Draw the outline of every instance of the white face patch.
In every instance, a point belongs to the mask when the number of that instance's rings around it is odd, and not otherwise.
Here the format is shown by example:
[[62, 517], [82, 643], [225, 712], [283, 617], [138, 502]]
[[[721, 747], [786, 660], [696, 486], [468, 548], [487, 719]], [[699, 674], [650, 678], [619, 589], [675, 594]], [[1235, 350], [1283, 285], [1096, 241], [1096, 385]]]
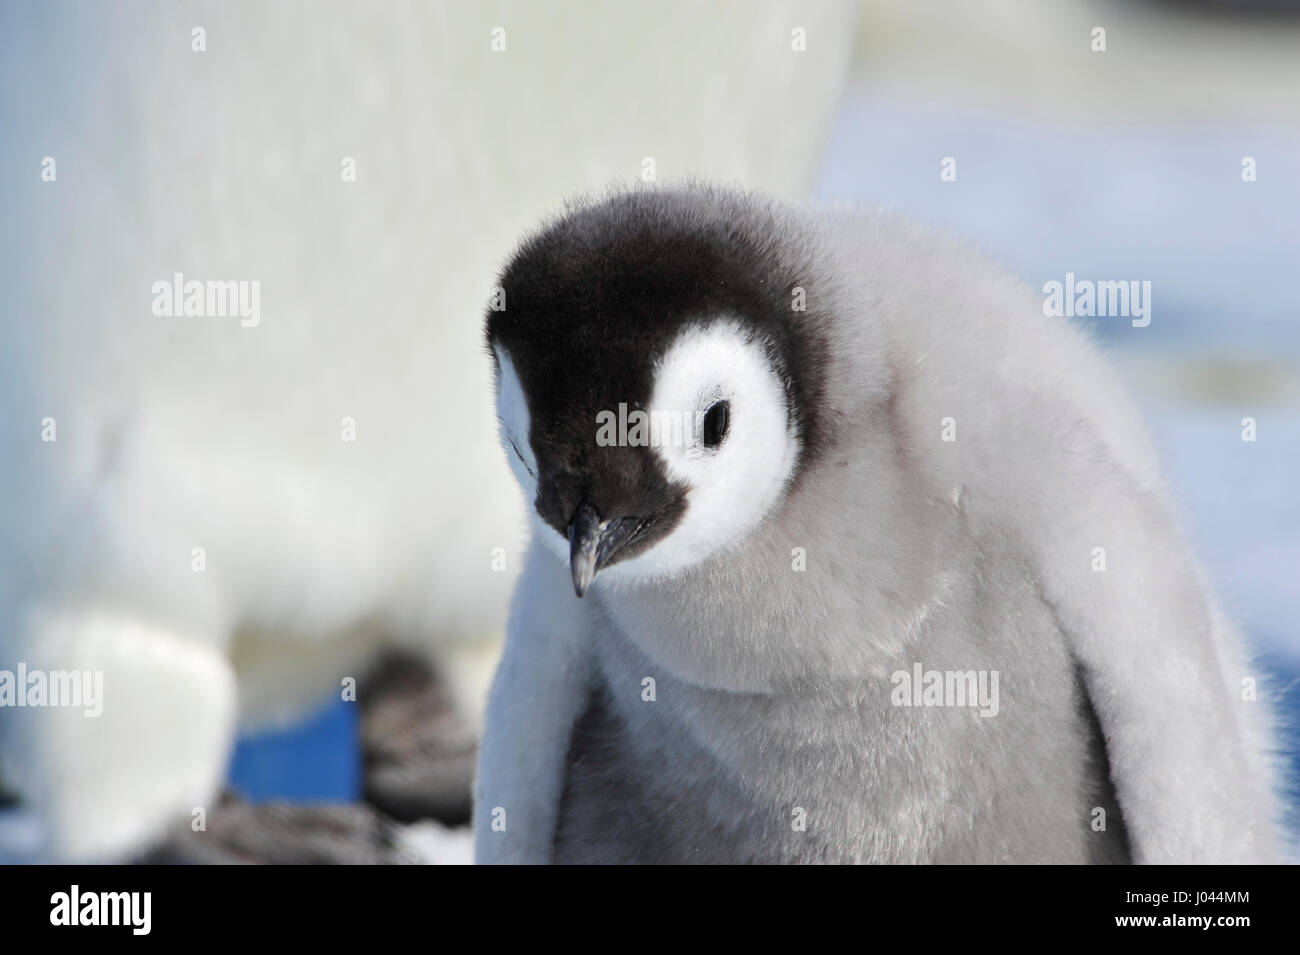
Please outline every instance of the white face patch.
[[530, 415], [526, 399], [516, 371], [509, 357], [501, 348], [493, 346], [500, 370], [497, 405], [501, 442], [512, 469], [532, 510], [532, 502], [537, 498], [538, 468], [530, 443]]
[[569, 546], [567, 540], [543, 521], [535, 506], [538, 490], [538, 467], [531, 444], [531, 416], [519, 377], [509, 356], [501, 347], [493, 345], [493, 349], [499, 363], [500, 371], [497, 400], [497, 411], [502, 445], [512, 470], [523, 492], [530, 520], [534, 528], [534, 537], [565, 563], [569, 560]]
[[[758, 526], [779, 499], [792, 473], [799, 451], [797, 436], [790, 425], [785, 391], [760, 342], [734, 320], [720, 320], [704, 327], [691, 328], [681, 335], [655, 367], [649, 411], [652, 418], [682, 422], [680, 439], [656, 440], [652, 452], [657, 455], [670, 479], [688, 487], [686, 513], [668, 535], [639, 556], [615, 564], [601, 573], [612, 578], [667, 575], [692, 566], [720, 550], [737, 545]], [[721, 411], [714, 406], [726, 401], [725, 432], [717, 442]]]

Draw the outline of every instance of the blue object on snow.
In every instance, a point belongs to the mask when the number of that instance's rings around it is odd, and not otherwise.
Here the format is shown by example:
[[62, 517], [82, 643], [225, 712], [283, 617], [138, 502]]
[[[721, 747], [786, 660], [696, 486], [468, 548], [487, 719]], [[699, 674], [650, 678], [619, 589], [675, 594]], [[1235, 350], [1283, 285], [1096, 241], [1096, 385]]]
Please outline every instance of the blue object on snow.
[[312, 714], [303, 722], [289, 728], [250, 734], [239, 738], [228, 772], [228, 784], [250, 802], [285, 800], [299, 802], [356, 802], [360, 797], [362, 786], [361, 758], [359, 744], [359, 711], [356, 703], [338, 701]]

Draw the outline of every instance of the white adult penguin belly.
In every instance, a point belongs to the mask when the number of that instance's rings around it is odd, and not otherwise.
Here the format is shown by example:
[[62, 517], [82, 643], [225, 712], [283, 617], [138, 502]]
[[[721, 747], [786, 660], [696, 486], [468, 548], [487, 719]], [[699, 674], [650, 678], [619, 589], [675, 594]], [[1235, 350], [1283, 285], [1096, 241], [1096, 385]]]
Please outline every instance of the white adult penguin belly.
[[[5, 189], [0, 285], [11, 305], [0, 318], [0, 671], [91, 670], [104, 673], [105, 710], [92, 721], [70, 711], [7, 710], [0, 723], [0, 787], [36, 814], [41, 858], [125, 859], [216, 798], [237, 728], [297, 721], [364, 673], [380, 645], [395, 642], [430, 659], [466, 720], [479, 722], [524, 544], [516, 488], [499, 456], [485, 395], [492, 379], [475, 316], [494, 290], [500, 248], [556, 200], [620, 177], [718, 176], [797, 194], [808, 187], [852, 47], [854, 4], [657, 3], [652, 17], [639, 5], [451, 2], [365, 5], [336, 0], [319, 4], [87, 5], [51, 2], [4, 10], [0, 44], [0, 171]], [[810, 52], [790, 49], [796, 26]]]

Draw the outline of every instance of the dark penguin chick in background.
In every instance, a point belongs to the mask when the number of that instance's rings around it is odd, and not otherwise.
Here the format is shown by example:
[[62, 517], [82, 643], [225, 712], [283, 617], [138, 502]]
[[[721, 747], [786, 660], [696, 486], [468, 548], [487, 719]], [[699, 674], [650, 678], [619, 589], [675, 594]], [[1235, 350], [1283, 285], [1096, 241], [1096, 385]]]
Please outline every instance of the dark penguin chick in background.
[[488, 313], [487, 340], [496, 361], [501, 440], [534, 514], [533, 542], [512, 608], [506, 650], [491, 692], [476, 789], [476, 854], [481, 862], [1215, 862], [1270, 860], [1279, 847], [1264, 703], [1242, 701], [1239, 686], [1252, 672], [1239, 637], [1218, 613], [1178, 531], [1147, 440], [1127, 401], [1085, 336], [973, 253], [891, 219], [851, 210], [785, 205], [751, 195], [691, 186], [626, 192], [572, 210], [524, 242], [502, 276], [506, 309]]

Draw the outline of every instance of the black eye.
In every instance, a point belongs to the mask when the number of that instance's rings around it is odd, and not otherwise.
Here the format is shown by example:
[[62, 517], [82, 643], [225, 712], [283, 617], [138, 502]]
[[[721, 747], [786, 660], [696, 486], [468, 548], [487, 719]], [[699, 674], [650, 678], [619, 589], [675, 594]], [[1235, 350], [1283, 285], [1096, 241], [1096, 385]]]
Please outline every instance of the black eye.
[[729, 424], [729, 402], [724, 400], [713, 404], [706, 412], [703, 423], [703, 443], [706, 448], [715, 448], [719, 446], [727, 435]]

